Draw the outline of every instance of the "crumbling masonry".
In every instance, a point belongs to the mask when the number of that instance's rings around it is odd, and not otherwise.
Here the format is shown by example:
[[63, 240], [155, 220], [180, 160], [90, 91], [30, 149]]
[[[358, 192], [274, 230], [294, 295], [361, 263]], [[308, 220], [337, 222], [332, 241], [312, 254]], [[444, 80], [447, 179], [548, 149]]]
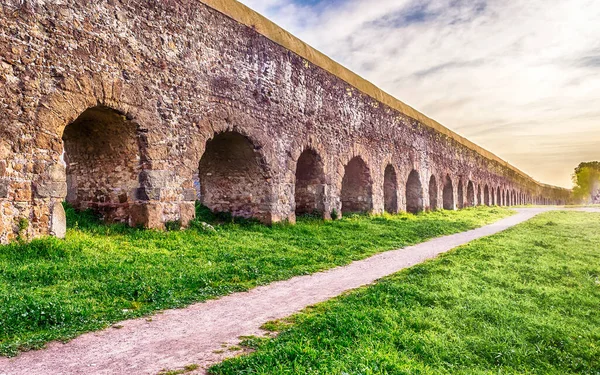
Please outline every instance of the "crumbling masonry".
[[43, 235], [65, 235], [64, 200], [77, 208], [97, 210], [105, 220], [162, 229], [166, 222], [180, 220], [184, 225], [195, 217], [194, 203], [198, 198], [209, 208], [270, 223], [285, 220], [294, 221], [296, 214], [319, 213], [326, 217], [357, 211], [416, 211], [441, 208], [452, 209], [482, 204], [561, 203], [568, 199], [570, 191], [539, 184], [520, 171], [388, 95], [233, 0], [109, 0], [91, 1], [3, 0], [0, 7], [0, 242], [7, 243], [19, 235], [31, 238]]

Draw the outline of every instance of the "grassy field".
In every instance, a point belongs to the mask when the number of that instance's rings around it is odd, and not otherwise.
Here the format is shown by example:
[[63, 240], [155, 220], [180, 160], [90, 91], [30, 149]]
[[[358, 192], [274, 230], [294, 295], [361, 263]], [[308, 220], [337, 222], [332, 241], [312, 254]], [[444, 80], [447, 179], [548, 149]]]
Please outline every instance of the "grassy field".
[[282, 332], [275, 339], [249, 338], [245, 344], [258, 350], [252, 354], [227, 361], [210, 369], [213, 374], [476, 374], [600, 374], [600, 214], [569, 212], [554, 212], [544, 214], [528, 222], [497, 235], [479, 240], [426, 263], [408, 269], [371, 286], [311, 308], [282, 322], [273, 322], [264, 327]]
[[346, 264], [379, 252], [420, 242], [429, 238], [468, 230], [510, 215], [512, 211], [501, 208], [476, 208], [455, 212], [438, 212], [416, 215], [376, 216], [355, 216], [331, 222], [302, 217], [296, 225], [277, 225], [270, 227], [250, 222], [240, 223], [215, 224], [216, 231], [203, 230], [200, 220], [214, 221], [218, 219], [199, 207], [199, 220], [187, 231], [174, 230], [166, 233], [99, 224], [92, 215], [68, 210], [68, 231], [66, 240], [47, 238], [28, 243], [0, 246], [0, 354], [5, 356], [42, 346], [49, 341], [69, 339], [83, 332], [100, 329], [120, 320], [146, 315], [161, 309], [185, 306], [191, 303], [249, 289], [255, 286]]

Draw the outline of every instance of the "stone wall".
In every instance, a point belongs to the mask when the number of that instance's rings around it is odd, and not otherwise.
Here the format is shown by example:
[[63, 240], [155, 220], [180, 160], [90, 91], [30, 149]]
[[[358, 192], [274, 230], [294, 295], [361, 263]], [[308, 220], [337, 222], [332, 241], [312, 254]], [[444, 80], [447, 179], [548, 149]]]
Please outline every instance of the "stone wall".
[[[117, 0], [54, 2], [42, 0], [4, 0], [0, 5], [0, 240], [5, 243], [19, 236], [64, 235], [64, 214], [61, 203], [66, 200], [76, 207], [98, 210], [106, 220], [162, 229], [165, 222], [179, 220], [185, 224], [194, 217], [194, 201], [198, 198], [211, 209], [259, 219], [266, 223], [296, 219], [294, 215], [317, 211], [329, 218], [332, 212], [421, 210], [482, 204], [554, 203], [565, 202], [571, 192], [537, 183], [513, 167], [389, 97], [374, 93], [367, 82], [346, 79], [343, 67], [315, 62], [316, 51], [306, 48], [299, 50], [274, 41], [278, 36], [297, 46], [305, 46], [233, 1], [219, 0], [221, 13], [197, 0], [171, 0], [167, 1]], [[228, 9], [242, 9], [250, 21], [238, 21]], [[468, 191], [459, 202], [458, 190], [467, 191], [472, 183], [473, 196], [470, 204]]]

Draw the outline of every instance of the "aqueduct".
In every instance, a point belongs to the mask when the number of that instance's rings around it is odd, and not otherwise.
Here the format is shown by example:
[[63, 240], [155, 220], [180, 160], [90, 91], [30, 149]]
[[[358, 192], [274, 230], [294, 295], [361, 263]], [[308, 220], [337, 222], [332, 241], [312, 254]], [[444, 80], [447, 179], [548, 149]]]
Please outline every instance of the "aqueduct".
[[524, 203], [555, 204], [569, 199], [570, 191], [538, 183], [514, 167], [388, 95], [234, 0], [114, 0], [88, 1], [4, 0], [0, 5], [0, 240], [4, 244], [19, 236], [65, 235], [64, 200], [77, 208], [97, 210], [105, 220], [162, 229], [166, 222], [180, 220], [184, 225], [194, 218], [196, 199], [215, 211], [225, 211], [269, 223], [285, 220], [294, 221], [297, 214], [320, 212], [325, 218], [356, 211], [388, 212], [451, 209], [483, 204], [515, 205]]

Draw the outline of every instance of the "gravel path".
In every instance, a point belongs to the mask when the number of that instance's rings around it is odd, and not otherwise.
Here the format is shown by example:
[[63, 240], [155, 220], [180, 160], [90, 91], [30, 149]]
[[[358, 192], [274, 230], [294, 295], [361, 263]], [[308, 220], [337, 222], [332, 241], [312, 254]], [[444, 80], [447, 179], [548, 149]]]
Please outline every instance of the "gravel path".
[[35, 374], [156, 374], [163, 369], [176, 369], [191, 364], [199, 364], [203, 369], [237, 353], [226, 349], [228, 345], [237, 344], [240, 336], [263, 335], [259, 327], [267, 321], [283, 318], [301, 310], [307, 306], [327, 300], [349, 290], [372, 283], [378, 279], [419, 263], [479, 238], [497, 233], [527, 220], [552, 208], [534, 208], [530, 209], [518, 209], [518, 214], [481, 228], [432, 240], [418, 245], [387, 252], [341, 267], [307, 276], [302, 276], [256, 288], [248, 292], [237, 293], [219, 299], [192, 305], [184, 309], [168, 310], [148, 318], [143, 318], [121, 322], [117, 327], [85, 334], [65, 344], [56, 342], [49, 344], [47, 349], [23, 353], [12, 359], [0, 358], [0, 375]]

